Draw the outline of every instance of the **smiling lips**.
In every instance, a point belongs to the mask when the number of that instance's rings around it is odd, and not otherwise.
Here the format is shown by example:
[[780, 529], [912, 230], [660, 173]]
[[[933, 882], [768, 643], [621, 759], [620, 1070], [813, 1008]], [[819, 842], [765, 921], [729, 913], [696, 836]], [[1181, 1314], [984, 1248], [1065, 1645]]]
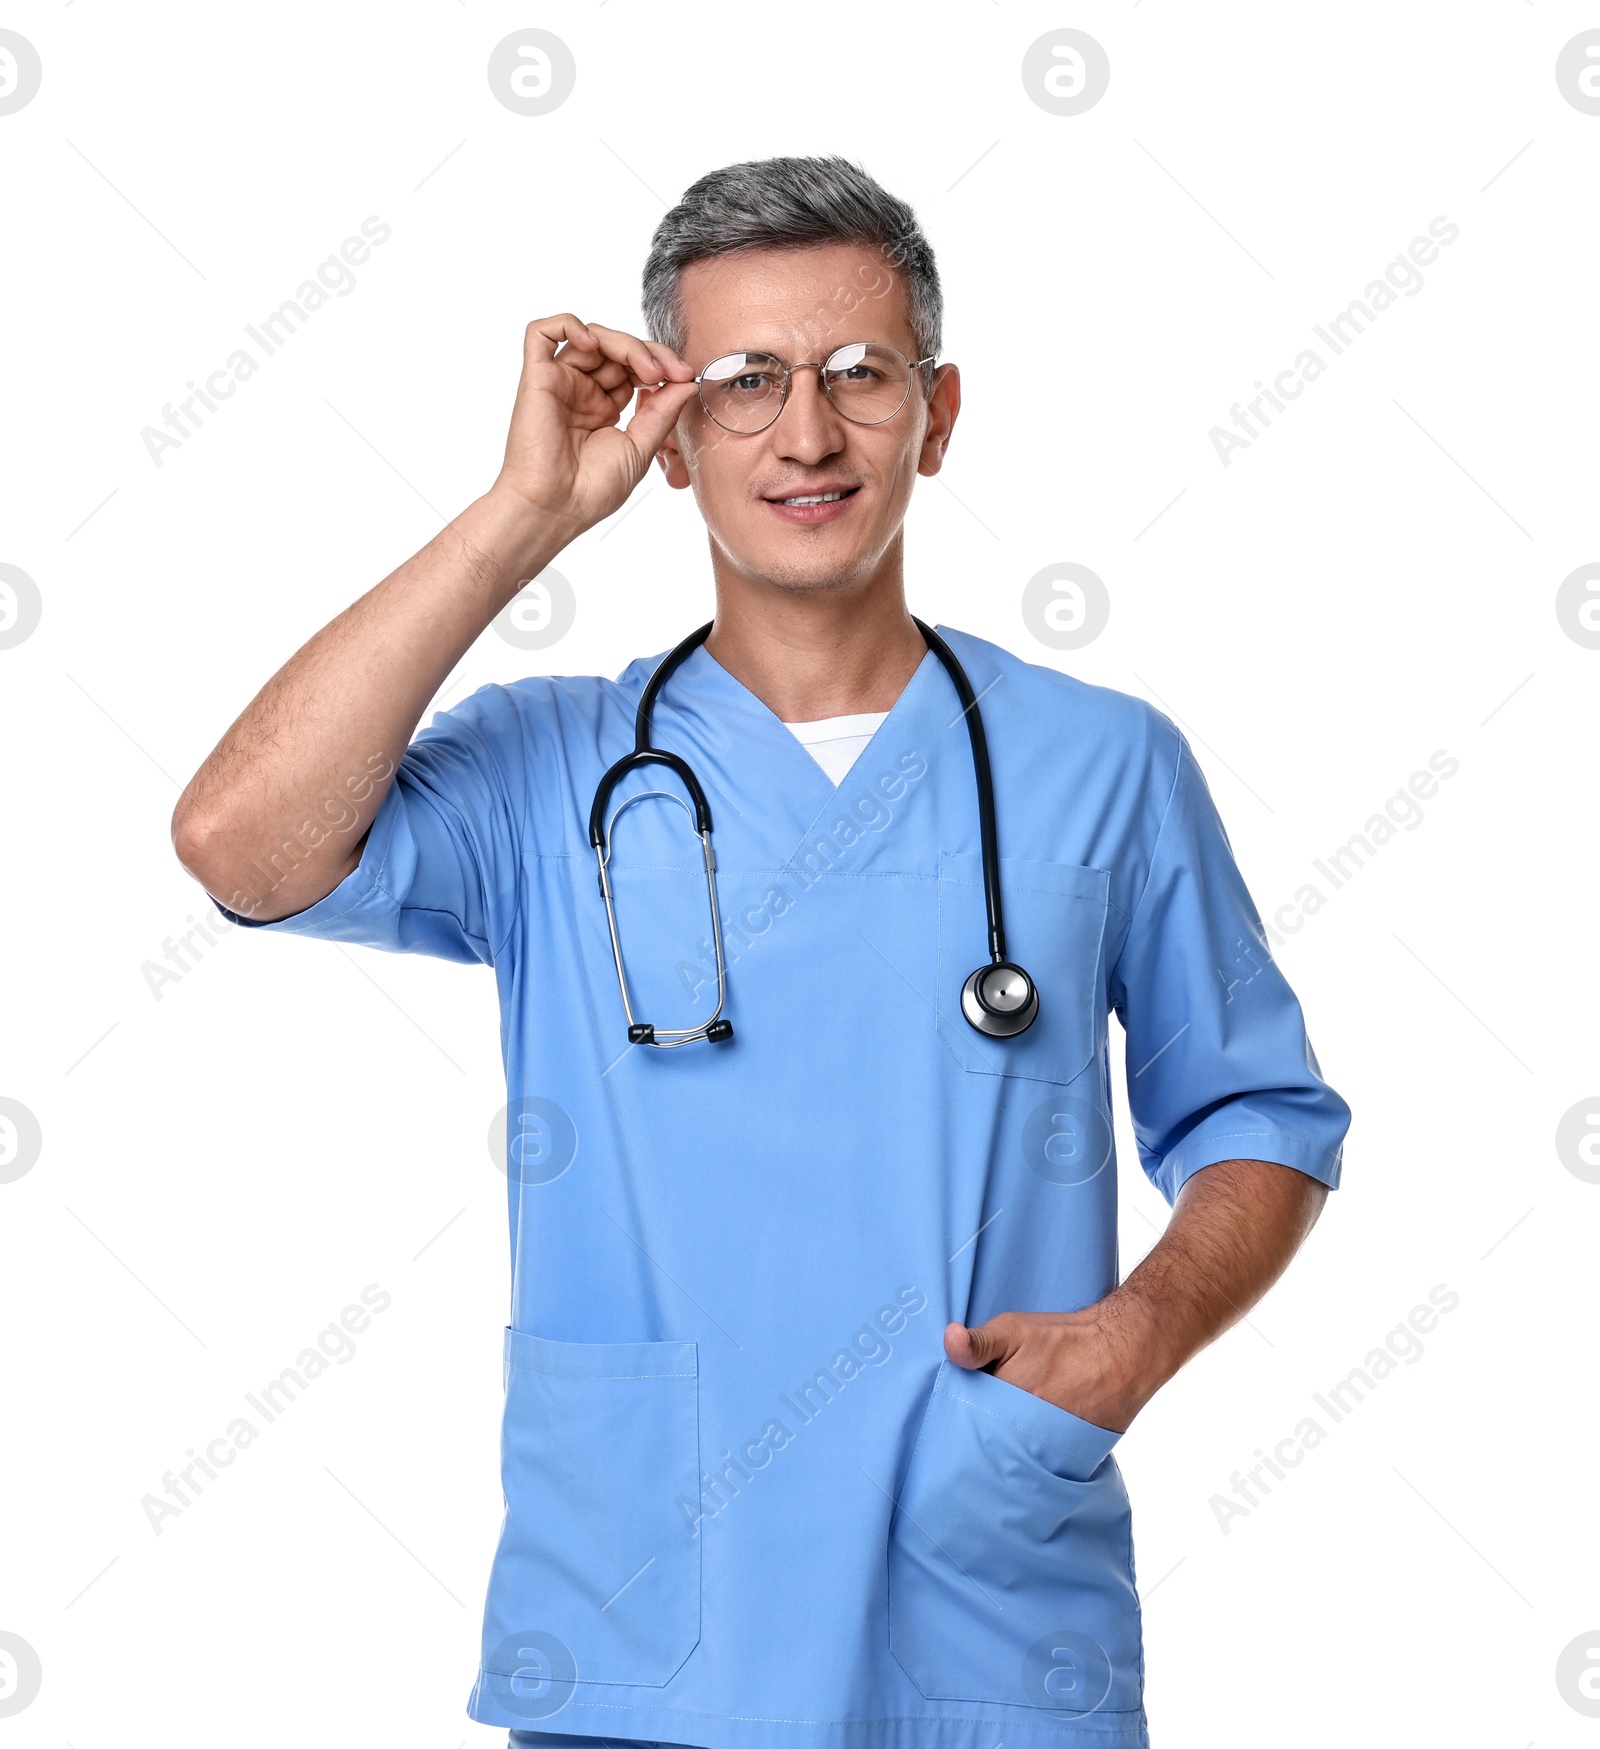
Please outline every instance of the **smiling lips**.
[[793, 523], [810, 524], [832, 520], [845, 513], [850, 503], [859, 490], [857, 486], [826, 486], [816, 492], [794, 494], [785, 498], [770, 498], [765, 501], [782, 518]]

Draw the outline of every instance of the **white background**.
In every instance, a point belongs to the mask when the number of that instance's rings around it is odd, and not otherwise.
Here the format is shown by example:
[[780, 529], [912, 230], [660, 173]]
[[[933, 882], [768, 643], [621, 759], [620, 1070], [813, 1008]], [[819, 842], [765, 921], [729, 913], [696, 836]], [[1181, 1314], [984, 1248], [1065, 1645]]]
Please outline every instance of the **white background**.
[[[491, 483], [530, 317], [563, 309], [637, 330], [639, 273], [655, 223], [706, 169], [772, 153], [844, 152], [915, 207], [937, 252], [966, 400], [945, 474], [919, 483], [906, 538], [912, 610], [1161, 705], [1190, 733], [1259, 906], [1268, 917], [1439, 748], [1461, 769], [1279, 952], [1327, 1077], [1355, 1108], [1342, 1186], [1282, 1284], [1148, 1406], [1117, 1451], [1133, 1499], [1153, 1741], [1158, 1747], [1449, 1743], [1456, 1749], [1592, 1744], [1600, 1728], [1557, 1692], [1557, 1655], [1600, 1624], [1593, 1491], [1596, 1186], [1562, 1166], [1555, 1125], [1597, 1087], [1593, 905], [1596, 652], [1562, 632], [1556, 588], [1596, 552], [1596, 118], [1561, 97], [1558, 50], [1600, 14], [1556, 1], [1286, 8], [1135, 4], [875, 5], [774, 17], [734, 6], [423, 4], [218, 8], [23, 0], [1, 18], [40, 51], [41, 93], [0, 123], [4, 314], [1, 556], [39, 586], [40, 628], [0, 658], [7, 835], [1, 1087], [42, 1125], [39, 1164], [0, 1191], [5, 1433], [0, 1625], [38, 1650], [44, 1688], [4, 1729], [13, 1744], [459, 1745], [503, 1736], [464, 1719], [499, 1498], [500, 1333], [509, 1297], [504, 1190], [487, 1138], [504, 1093], [489, 972], [285, 937], [227, 938], [156, 1000], [141, 968], [204, 907], [167, 840], [176, 794], [238, 711], [290, 652]], [[563, 554], [579, 614], [560, 646], [526, 655], [487, 632], [438, 701], [531, 671], [613, 674], [710, 615], [710, 570], [694, 503], [651, 474], [624, 511]], [[158, 469], [139, 436], [373, 213], [394, 233], [334, 298]], [[373, 1281], [393, 1300], [331, 1371], [157, 1537], [139, 1505]], [[1260, 439], [1222, 465], [1207, 434], [1443, 214], [1461, 235]], [[1211, 1505], [1441, 1282], [1460, 1296], [1424, 1345], [1225, 1535]], [[511, 114], [484, 76], [492, 46], [528, 24], [557, 32], [577, 58], [575, 94], [546, 117]], [[1022, 88], [1027, 45], [1063, 24], [1091, 32], [1111, 58], [1109, 93], [1084, 115], [1048, 115]], [[1083, 650], [1045, 649], [1018, 610], [1027, 579], [1069, 560], [1106, 581], [1110, 625]], [[1121, 1125], [1122, 1250], [1130, 1269], [1166, 1217]]]

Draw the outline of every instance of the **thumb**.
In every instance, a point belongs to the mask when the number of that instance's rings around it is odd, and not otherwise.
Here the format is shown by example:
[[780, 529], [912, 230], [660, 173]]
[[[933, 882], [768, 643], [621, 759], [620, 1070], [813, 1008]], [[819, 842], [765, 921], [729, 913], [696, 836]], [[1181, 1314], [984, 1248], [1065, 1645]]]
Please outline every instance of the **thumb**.
[[691, 382], [667, 382], [658, 388], [641, 390], [638, 395], [636, 410], [623, 432], [640, 455], [641, 477], [675, 425], [685, 405], [698, 394], [698, 384]]
[[1003, 1314], [979, 1326], [971, 1327], [952, 1322], [945, 1330], [945, 1349], [949, 1358], [957, 1364], [969, 1369], [981, 1369], [1010, 1358], [1017, 1348], [1014, 1331]]

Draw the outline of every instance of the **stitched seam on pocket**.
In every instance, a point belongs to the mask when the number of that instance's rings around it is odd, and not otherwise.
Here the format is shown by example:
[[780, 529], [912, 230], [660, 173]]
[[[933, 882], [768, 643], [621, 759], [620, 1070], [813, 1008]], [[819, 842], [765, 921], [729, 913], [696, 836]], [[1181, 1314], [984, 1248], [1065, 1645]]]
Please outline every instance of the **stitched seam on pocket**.
[[[1085, 973], [1093, 991], [1088, 1019], [1088, 1057], [1070, 1070], [1023, 1045], [1008, 1056], [1002, 1039], [993, 1058], [961, 1030], [967, 1023], [958, 1003], [948, 1012], [941, 1007], [947, 979], [955, 976], [949, 945], [954, 935], [954, 913], [945, 904], [947, 889], [956, 890], [981, 910], [982, 882], [952, 873], [953, 852], [940, 852], [938, 872], [936, 981], [934, 995], [935, 1028], [946, 1048], [966, 1073], [992, 1076], [1001, 1081], [1026, 1082], [1066, 1088], [1091, 1071], [1102, 1057], [1107, 1008], [1103, 1008], [1111, 911], [1120, 909], [1110, 901], [1110, 873], [1087, 864], [1045, 863], [1036, 866], [1064, 871], [1054, 886], [1017, 873], [1017, 865], [1029, 859], [1001, 858], [1000, 893], [1019, 892], [1063, 906], [1089, 905], [1098, 912], [1093, 961]], [[1050, 1001], [1052, 992], [1040, 981], [1040, 1005]], [[979, 859], [963, 854], [965, 860], [975, 862]]]
[[[701, 1437], [698, 1370], [613, 1374], [539, 1370], [536, 1357], [532, 1366], [507, 1362], [507, 1402], [503, 1420], [502, 1451], [515, 1428], [526, 1445], [524, 1488], [508, 1487], [506, 1525], [520, 1524], [516, 1545], [519, 1563], [556, 1562], [555, 1573], [574, 1552], [561, 1538], [541, 1534], [536, 1486], [548, 1478], [551, 1426], [541, 1409], [536, 1415], [528, 1406], [551, 1398], [555, 1404], [591, 1403], [614, 1433], [626, 1425], [617, 1445], [636, 1440], [642, 1414], [662, 1437], [666, 1465], [692, 1490], [700, 1468]], [[698, 1538], [680, 1555], [686, 1566], [677, 1575], [660, 1623], [642, 1631], [615, 1625], [591, 1630], [600, 1636], [587, 1654], [580, 1650], [575, 1682], [664, 1691], [700, 1644], [704, 1625], [702, 1543]], [[660, 1539], [678, 1515], [665, 1499], [655, 1499], [647, 1512], [636, 1505], [633, 1527], [656, 1539], [656, 1554], [665, 1553]], [[506, 1616], [513, 1612], [512, 1576], [522, 1568], [501, 1568], [497, 1552], [487, 1609]], [[656, 1379], [690, 1386], [685, 1392], [596, 1393], [589, 1387], [608, 1382], [649, 1382]], [[557, 1608], [571, 1614], [584, 1590], [584, 1581], [553, 1580]], [[577, 1494], [579, 1518], [600, 1509], [591, 1489], [579, 1486]], [[657, 1560], [654, 1555], [610, 1601], [615, 1602]], [[606, 1345], [562, 1344], [555, 1338], [530, 1338], [580, 1350]], [[686, 1445], [680, 1446], [678, 1423], [687, 1410]], [[519, 1417], [513, 1415], [513, 1393], [525, 1403]], [[485, 1665], [487, 1676], [508, 1676]], [[624, 1479], [634, 1471], [624, 1462]], [[678, 1612], [688, 1615], [679, 1629]]]
[[575, 1383], [590, 1381], [627, 1380], [665, 1378], [697, 1378], [697, 1374], [692, 1372], [625, 1374], [571, 1373], [550, 1373], [539, 1367], [524, 1365], [513, 1361], [509, 1363], [510, 1370], [538, 1377], [558, 1378]]

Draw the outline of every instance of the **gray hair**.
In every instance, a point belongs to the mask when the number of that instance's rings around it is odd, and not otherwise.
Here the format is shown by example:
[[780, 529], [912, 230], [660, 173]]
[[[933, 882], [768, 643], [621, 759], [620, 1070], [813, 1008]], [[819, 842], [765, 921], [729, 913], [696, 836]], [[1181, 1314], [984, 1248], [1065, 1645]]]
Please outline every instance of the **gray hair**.
[[[656, 228], [643, 273], [641, 302], [647, 337], [682, 353], [685, 327], [679, 283], [681, 270], [693, 262], [756, 248], [801, 248], [850, 242], [876, 249], [903, 278], [916, 356], [937, 358], [942, 338], [943, 298], [933, 252], [911, 207], [888, 192], [860, 166], [834, 154], [826, 157], [781, 156], [735, 164], [707, 173], [689, 187]], [[924, 394], [931, 391], [933, 363], [921, 369]]]

